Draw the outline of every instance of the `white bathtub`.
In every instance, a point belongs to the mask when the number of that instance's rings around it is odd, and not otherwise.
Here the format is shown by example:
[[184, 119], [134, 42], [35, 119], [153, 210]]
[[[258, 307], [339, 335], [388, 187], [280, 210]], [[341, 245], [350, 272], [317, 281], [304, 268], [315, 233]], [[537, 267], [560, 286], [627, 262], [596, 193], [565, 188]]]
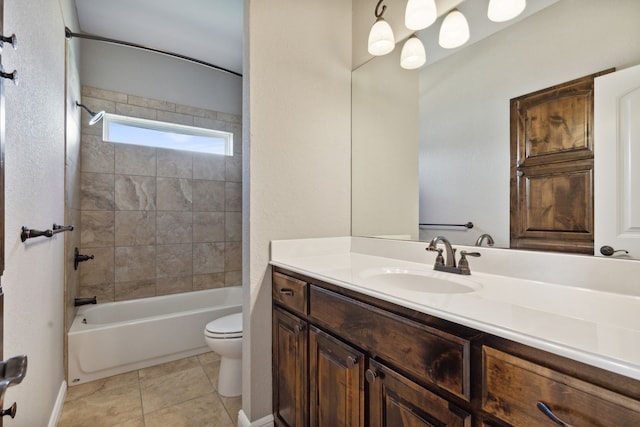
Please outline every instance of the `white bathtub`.
[[223, 288], [118, 302], [81, 306], [68, 333], [68, 385], [74, 385], [210, 351], [204, 339], [204, 328], [208, 322], [224, 315], [241, 312], [241, 287], [228, 287]]

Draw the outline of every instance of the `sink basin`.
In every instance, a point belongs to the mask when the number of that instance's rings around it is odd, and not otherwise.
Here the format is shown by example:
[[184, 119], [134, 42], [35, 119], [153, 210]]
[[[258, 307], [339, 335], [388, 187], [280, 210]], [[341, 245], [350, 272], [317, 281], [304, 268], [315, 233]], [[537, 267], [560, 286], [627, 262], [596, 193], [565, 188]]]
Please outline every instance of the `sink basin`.
[[469, 279], [449, 273], [430, 271], [411, 270], [394, 268], [383, 268], [379, 269], [368, 270], [361, 273], [361, 279], [365, 285], [375, 287], [384, 287], [387, 289], [402, 289], [410, 291], [443, 294], [457, 294], [474, 292], [482, 287], [481, 285]]

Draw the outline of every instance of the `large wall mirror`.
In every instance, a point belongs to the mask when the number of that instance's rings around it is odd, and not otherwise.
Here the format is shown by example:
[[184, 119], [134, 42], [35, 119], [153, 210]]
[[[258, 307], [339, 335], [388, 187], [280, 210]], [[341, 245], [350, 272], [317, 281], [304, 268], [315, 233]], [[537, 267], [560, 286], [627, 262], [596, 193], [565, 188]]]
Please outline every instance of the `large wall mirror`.
[[[436, 235], [446, 235], [453, 243], [472, 245], [482, 233], [491, 233], [497, 247], [509, 247], [510, 99], [609, 68], [624, 69], [640, 63], [640, 53], [638, 49], [640, 4], [637, 0], [559, 0], [488, 37], [459, 49], [451, 55], [411, 72], [399, 67], [400, 42], [392, 54], [372, 59], [353, 71], [353, 166], [352, 235], [428, 240]], [[462, 224], [472, 221], [475, 227], [419, 227], [419, 223]], [[463, 13], [468, 3], [489, 3], [482, 0], [468, 0], [457, 6]], [[474, 19], [487, 19], [486, 15], [468, 17], [472, 33]]]

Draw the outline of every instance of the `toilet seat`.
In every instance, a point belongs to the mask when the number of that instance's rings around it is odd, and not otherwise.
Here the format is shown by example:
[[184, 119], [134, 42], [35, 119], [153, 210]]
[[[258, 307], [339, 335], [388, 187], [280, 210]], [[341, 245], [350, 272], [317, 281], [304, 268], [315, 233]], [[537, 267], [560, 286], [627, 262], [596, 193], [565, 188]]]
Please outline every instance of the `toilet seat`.
[[205, 331], [205, 335], [210, 338], [223, 339], [238, 338], [242, 338], [242, 313], [237, 313], [221, 317], [210, 322], [206, 326]]

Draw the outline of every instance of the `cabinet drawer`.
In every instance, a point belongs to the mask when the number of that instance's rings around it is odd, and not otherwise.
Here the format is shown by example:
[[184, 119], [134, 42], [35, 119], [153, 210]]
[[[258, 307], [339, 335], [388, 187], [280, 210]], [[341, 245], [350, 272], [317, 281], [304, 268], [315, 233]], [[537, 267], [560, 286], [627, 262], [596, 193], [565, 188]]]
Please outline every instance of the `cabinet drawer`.
[[382, 364], [371, 360], [366, 375], [369, 388], [370, 427], [398, 426], [429, 427], [434, 426], [471, 427], [471, 414], [461, 409]]
[[483, 351], [482, 409], [513, 425], [520, 426], [554, 426], [553, 422], [536, 407], [537, 403], [542, 402], [550, 408], [554, 414], [565, 422], [577, 426], [611, 426], [640, 425], [640, 402], [619, 394], [492, 348], [484, 346]]
[[422, 381], [434, 384], [449, 392], [466, 400], [470, 400], [470, 344], [468, 340], [396, 315], [377, 308], [312, 285], [309, 298], [310, 315], [316, 323], [336, 333], [344, 339], [369, 352], [374, 356], [378, 356]]
[[307, 294], [308, 284], [301, 280], [293, 278], [277, 272], [273, 272], [273, 298], [278, 304], [295, 312], [305, 315], [307, 314]]

